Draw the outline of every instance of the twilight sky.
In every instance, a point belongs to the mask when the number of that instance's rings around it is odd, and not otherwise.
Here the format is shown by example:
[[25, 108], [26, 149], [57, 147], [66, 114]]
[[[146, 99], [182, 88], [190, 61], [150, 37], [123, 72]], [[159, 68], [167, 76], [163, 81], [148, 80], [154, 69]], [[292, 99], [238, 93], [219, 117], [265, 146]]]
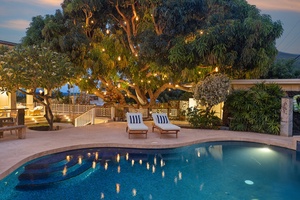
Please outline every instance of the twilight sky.
[[[21, 38], [25, 36], [26, 30], [33, 17], [39, 15], [54, 14], [56, 9], [61, 9], [60, 5], [64, 0], [0, 0], [0, 40], [19, 43]], [[262, 14], [269, 14], [272, 18], [273, 22], [279, 20], [283, 23], [284, 32], [282, 36], [277, 40], [276, 45], [279, 51], [296, 54], [300, 55], [300, 0], [247, 0], [249, 4], [254, 5], [259, 9], [260, 9]]]

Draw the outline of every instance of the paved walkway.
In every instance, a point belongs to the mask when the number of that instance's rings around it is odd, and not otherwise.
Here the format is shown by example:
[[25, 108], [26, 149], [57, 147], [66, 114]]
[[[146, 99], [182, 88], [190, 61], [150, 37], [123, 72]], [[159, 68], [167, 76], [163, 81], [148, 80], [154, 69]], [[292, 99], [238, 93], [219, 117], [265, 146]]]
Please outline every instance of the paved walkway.
[[17, 139], [15, 134], [11, 135], [8, 131], [4, 133], [4, 138], [0, 138], [0, 146], [1, 150], [0, 157], [0, 180], [28, 161], [41, 156], [53, 153], [80, 148], [99, 147], [122, 147], [145, 148], [166, 148], [177, 147], [192, 144], [211, 141], [247, 141], [279, 146], [296, 150], [297, 139], [300, 141], [300, 136], [290, 137], [278, 136], [246, 132], [236, 132], [224, 130], [185, 129], [184, 127], [179, 134], [177, 140], [174, 134], [160, 136], [158, 132], [152, 132], [151, 127], [151, 122], [145, 122], [149, 128], [148, 137], [146, 140], [143, 135], [133, 135], [128, 140], [128, 134], [125, 132], [126, 122], [110, 122], [105, 123], [76, 128], [70, 125], [64, 124], [61, 130], [53, 131], [36, 131], [27, 129], [27, 134], [26, 139]]

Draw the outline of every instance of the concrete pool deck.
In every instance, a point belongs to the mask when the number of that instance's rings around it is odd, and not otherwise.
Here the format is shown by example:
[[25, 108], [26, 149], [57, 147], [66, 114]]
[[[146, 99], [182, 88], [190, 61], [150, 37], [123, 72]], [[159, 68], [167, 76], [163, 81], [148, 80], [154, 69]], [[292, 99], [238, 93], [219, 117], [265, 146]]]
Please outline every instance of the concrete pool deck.
[[297, 142], [300, 138], [300, 136], [288, 137], [263, 134], [248, 132], [243, 132], [223, 130], [190, 129], [186, 128], [182, 128], [178, 135], [177, 139], [174, 134], [164, 135], [160, 138], [160, 134], [156, 131], [152, 133], [151, 122], [146, 121], [145, 123], [149, 128], [147, 139], [144, 138], [144, 135], [133, 135], [128, 140], [128, 133], [125, 132], [127, 122], [112, 122], [74, 128], [73, 126], [63, 125], [61, 130], [53, 131], [34, 131], [27, 128], [26, 139], [17, 139], [15, 134], [11, 135], [8, 131], [4, 133], [4, 138], [0, 138], [0, 146], [1, 150], [0, 157], [0, 180], [22, 165], [31, 160], [38, 157], [53, 153], [81, 148], [104, 147], [119, 147], [142, 148], [170, 148], [212, 141], [244, 141], [255, 142], [270, 145], [278, 146], [291, 149], [296, 150]]

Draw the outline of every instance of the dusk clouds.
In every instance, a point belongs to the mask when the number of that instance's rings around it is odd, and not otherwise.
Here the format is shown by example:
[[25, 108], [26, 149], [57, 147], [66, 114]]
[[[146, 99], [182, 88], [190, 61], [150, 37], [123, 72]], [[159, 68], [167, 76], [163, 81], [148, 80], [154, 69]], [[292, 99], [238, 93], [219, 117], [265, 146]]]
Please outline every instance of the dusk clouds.
[[249, 4], [256, 5], [257, 7], [257, 8], [265, 10], [275, 10], [279, 11], [279, 10], [283, 11], [287, 11], [300, 12], [300, 1], [298, 0], [247, 0]]

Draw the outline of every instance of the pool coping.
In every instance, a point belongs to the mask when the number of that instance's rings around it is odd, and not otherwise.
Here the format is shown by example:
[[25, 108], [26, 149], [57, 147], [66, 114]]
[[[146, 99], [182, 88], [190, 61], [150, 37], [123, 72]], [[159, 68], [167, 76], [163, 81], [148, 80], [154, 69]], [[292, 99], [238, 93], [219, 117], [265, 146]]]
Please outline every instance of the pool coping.
[[[41, 131], [36, 131], [27, 129], [27, 135], [26, 139], [16, 139], [16, 135], [10, 135], [10, 133], [6, 133], [5, 138], [0, 140], [1, 148], [0, 161], [0, 181], [8, 175], [27, 162], [36, 158], [54, 153], [84, 148], [105, 147], [133, 148], [152, 149], [158, 149], [175, 148], [200, 143], [222, 141], [239, 141], [252, 142], [281, 147], [296, 150], [297, 146], [297, 141], [300, 141], [300, 136], [289, 137], [256, 133], [250, 132], [243, 132], [223, 130], [189, 129], [183, 127], [176, 138], [173, 134], [165, 135], [161, 138], [158, 132], [153, 133], [149, 130], [147, 140], [142, 136], [138, 136], [128, 139], [128, 133], [125, 132], [126, 122], [110, 122], [108, 123], [100, 124], [83, 127], [68, 127], [61, 130], [49, 132]], [[151, 131], [151, 123], [146, 121], [146, 124]]]

